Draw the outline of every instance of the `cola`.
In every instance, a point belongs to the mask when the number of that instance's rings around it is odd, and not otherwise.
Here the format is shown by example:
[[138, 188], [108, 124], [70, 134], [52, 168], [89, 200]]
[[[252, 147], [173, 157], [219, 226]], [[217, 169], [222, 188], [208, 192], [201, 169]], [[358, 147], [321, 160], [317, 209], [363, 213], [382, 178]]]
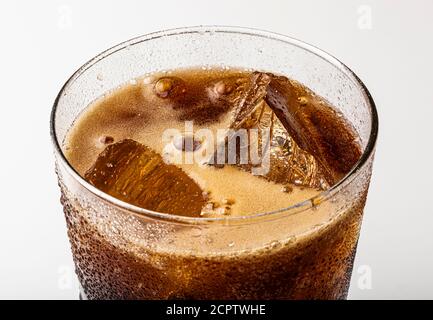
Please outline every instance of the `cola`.
[[[108, 92], [88, 106], [73, 123], [64, 142], [65, 155], [70, 165], [93, 187], [114, 199], [113, 204], [102, 202], [97, 206], [88, 201], [71, 196], [67, 186], [61, 184], [65, 211], [76, 270], [85, 298], [94, 299], [335, 299], [346, 298], [366, 194], [366, 188], [356, 194], [339, 195], [327, 193], [346, 176], [360, 159], [362, 151], [357, 134], [345, 117], [323, 98], [293, 79], [272, 73], [229, 68], [194, 68], [173, 70], [143, 76]], [[284, 209], [307, 206], [306, 212], [284, 216]], [[341, 205], [351, 196], [355, 200], [348, 206]]]

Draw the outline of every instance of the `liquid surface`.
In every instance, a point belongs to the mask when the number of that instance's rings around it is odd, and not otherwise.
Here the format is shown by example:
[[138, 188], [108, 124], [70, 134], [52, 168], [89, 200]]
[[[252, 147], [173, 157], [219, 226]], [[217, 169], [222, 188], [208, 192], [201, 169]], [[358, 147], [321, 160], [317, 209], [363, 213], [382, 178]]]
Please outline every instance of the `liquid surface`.
[[[100, 189], [122, 200], [149, 210], [196, 217], [240, 216], [277, 210], [288, 207], [311, 197], [333, 185], [349, 171], [360, 155], [354, 134], [341, 116], [325, 102], [300, 84], [286, 78], [264, 73], [216, 69], [211, 70], [187, 69], [152, 75], [138, 79], [105, 95], [89, 106], [74, 123], [65, 142], [66, 157], [74, 168], [91, 183]], [[257, 138], [248, 137], [243, 143], [251, 150], [253, 143], [257, 141], [258, 151], [264, 144], [263, 134], [269, 129], [269, 169], [258, 174], [253, 171], [264, 165], [255, 163], [250, 159], [241, 163], [240, 158], [242, 142], [237, 143], [235, 163], [216, 164], [216, 151], [222, 146], [216, 140], [218, 129], [257, 130]], [[213, 138], [196, 136], [200, 129], [207, 129]], [[166, 136], [167, 129], [179, 131], [181, 136]], [[214, 146], [214, 152], [203, 155], [203, 150], [210, 146]], [[224, 143], [227, 152], [231, 137], [227, 137]], [[173, 154], [182, 156], [182, 161], [175, 162]]]

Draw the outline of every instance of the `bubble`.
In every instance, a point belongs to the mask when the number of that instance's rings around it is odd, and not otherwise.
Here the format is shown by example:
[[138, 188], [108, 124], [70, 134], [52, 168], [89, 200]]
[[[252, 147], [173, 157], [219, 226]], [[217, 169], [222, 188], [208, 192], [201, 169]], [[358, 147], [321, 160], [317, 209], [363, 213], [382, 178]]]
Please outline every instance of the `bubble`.
[[178, 98], [183, 96], [186, 92], [186, 86], [183, 80], [179, 78], [175, 77], [170, 77], [166, 76], [168, 77], [163, 77], [158, 80], [154, 85], [154, 93], [161, 98]]
[[223, 204], [228, 205], [233, 205], [235, 202], [235, 200], [231, 198], [224, 198], [222, 201]]
[[165, 98], [169, 95], [170, 91], [172, 90], [174, 85], [174, 81], [170, 78], [162, 78], [158, 80], [155, 85], [154, 88], [155, 93], [160, 97]]
[[111, 136], [102, 136], [99, 138], [99, 142], [103, 144], [110, 144], [114, 142], [114, 138]]
[[287, 185], [288, 186], [283, 186], [281, 190], [282, 192], [289, 193], [293, 192], [293, 188], [291, 186]]
[[300, 104], [301, 105], [307, 105], [309, 101], [308, 102], [308, 98], [304, 96], [301, 96], [297, 98], [297, 100]]
[[216, 83], [214, 87], [214, 90], [217, 95], [222, 95], [229, 94], [233, 91], [233, 87], [232, 86], [225, 83], [223, 82], [225, 81], [220, 81]]

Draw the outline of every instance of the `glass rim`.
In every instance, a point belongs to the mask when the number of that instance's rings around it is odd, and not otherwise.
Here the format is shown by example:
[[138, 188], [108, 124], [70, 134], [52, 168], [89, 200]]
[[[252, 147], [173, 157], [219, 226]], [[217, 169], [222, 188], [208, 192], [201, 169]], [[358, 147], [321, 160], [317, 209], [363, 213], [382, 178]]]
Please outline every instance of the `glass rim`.
[[[119, 208], [141, 217], [146, 217], [178, 223], [199, 225], [212, 223], [237, 224], [251, 223], [262, 218], [270, 218], [277, 217], [279, 213], [284, 213], [284, 216], [302, 212], [311, 208], [331, 197], [346, 186], [358, 175], [361, 168], [363, 168], [374, 151], [378, 134], [378, 116], [375, 102], [365, 85], [353, 71], [342, 62], [330, 54], [310, 44], [286, 35], [254, 28], [209, 25], [211, 26], [197, 26], [169, 29], [150, 33], [127, 40], [104, 51], [94, 57], [77, 69], [61, 88], [54, 102], [50, 117], [50, 136], [59, 160], [67, 171], [78, 183], [92, 194], [104, 201]], [[76, 79], [95, 64], [101, 60], [119, 51], [136, 44], [158, 38], [191, 33], [205, 33], [205, 32], [238, 34], [251, 36], [262, 37], [287, 43], [296, 46], [313, 54], [331, 64], [348, 77], [361, 92], [369, 108], [371, 120], [371, 128], [366, 146], [360, 158], [350, 171], [332, 187], [313, 196], [287, 207], [271, 211], [256, 213], [249, 215], [232, 217], [228, 216], [213, 218], [183, 216], [153, 211], [133, 205], [118, 199], [100, 190], [88, 182], [74, 169], [66, 158], [57, 137], [55, 125], [56, 114], [59, 102], [63, 94]]]

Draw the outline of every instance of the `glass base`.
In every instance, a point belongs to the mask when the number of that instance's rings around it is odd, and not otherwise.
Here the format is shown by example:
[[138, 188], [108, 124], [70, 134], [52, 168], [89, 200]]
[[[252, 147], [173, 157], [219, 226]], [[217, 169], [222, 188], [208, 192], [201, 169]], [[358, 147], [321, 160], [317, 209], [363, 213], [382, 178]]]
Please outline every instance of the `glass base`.
[[88, 299], [85, 293], [84, 294], [84, 290], [80, 284], [79, 286], [79, 300], [88, 300]]

